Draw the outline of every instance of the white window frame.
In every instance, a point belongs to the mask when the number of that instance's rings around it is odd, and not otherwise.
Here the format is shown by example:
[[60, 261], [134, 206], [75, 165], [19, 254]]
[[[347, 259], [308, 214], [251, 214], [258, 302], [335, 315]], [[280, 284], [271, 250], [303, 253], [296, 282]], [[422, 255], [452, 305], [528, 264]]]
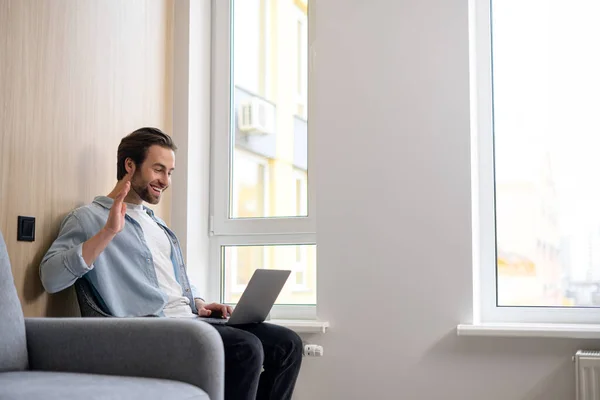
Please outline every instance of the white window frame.
[[[209, 298], [222, 298], [221, 289], [221, 246], [228, 245], [316, 244], [316, 225], [314, 164], [314, 136], [311, 119], [308, 120], [308, 217], [286, 217], [229, 219], [230, 179], [230, 165], [233, 153], [232, 136], [233, 116], [231, 112], [231, 104], [233, 94], [231, 56], [231, 0], [212, 0], [212, 47], [211, 128], [211, 206], [210, 227], [211, 243], [210, 260], [211, 270], [209, 276], [211, 281]], [[316, 315], [316, 306], [274, 306], [270, 318], [303, 319], [314, 319]], [[314, 24], [309, 24], [308, 38], [309, 114], [311, 115], [313, 70], [314, 49], [311, 45], [314, 41]], [[314, 0], [309, 8], [309, 21], [314, 15]]]
[[495, 223], [495, 192], [492, 96], [492, 69], [491, 4], [491, 0], [470, 0], [470, 58], [472, 166], [473, 248], [474, 278], [474, 323], [556, 323], [577, 324], [598, 323], [600, 319], [600, 308], [554, 307], [497, 307], [497, 274]]
[[[231, 68], [230, 63], [230, 0], [213, 1], [213, 43], [212, 128], [212, 155], [213, 179], [211, 187], [213, 196], [213, 234], [221, 235], [292, 234], [302, 233], [309, 234], [315, 234], [316, 230], [315, 209], [315, 181], [312, 177], [314, 167], [313, 157], [314, 137], [311, 120], [308, 121], [308, 182], [309, 188], [308, 211], [308, 217], [251, 219], [235, 220], [229, 218], [229, 168], [231, 156], [231, 135], [226, 134], [233, 123], [230, 107], [233, 89], [230, 85]], [[309, 89], [311, 86], [311, 61], [309, 56]], [[309, 26], [309, 47], [311, 42], [312, 30]], [[309, 108], [311, 103], [311, 90], [309, 90]], [[308, 11], [312, 14], [311, 10], [315, 6], [311, 6]]]

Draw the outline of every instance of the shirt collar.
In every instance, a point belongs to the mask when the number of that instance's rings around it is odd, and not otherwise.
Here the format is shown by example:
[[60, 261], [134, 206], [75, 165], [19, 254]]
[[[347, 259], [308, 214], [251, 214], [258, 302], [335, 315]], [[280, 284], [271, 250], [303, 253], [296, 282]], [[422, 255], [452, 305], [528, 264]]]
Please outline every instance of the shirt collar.
[[93, 202], [107, 209], [111, 208], [114, 202], [114, 200], [113, 199], [106, 196], [98, 196], [96, 197], [95, 197]]
[[[110, 209], [115, 201], [113, 199], [106, 196], [98, 196], [96, 197], [95, 197], [93, 202], [101, 206], [106, 209]], [[154, 212], [150, 209], [147, 207], [143, 205], [141, 205], [141, 206], [145, 212], [149, 214], [150, 216], [154, 216]]]
[[137, 204], [129, 203], [125, 202], [126, 205], [128, 210], [143, 211], [144, 211], [144, 207], [143, 204]]

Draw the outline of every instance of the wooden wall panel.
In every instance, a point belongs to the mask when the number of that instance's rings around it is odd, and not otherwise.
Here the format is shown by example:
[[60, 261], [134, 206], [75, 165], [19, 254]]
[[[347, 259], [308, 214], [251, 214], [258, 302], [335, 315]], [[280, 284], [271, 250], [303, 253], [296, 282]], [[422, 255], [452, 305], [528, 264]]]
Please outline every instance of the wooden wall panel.
[[[172, 1], [165, 0], [0, 0], [0, 227], [6, 239], [16, 284], [26, 316], [45, 316], [72, 315], [77, 312], [73, 290], [49, 296], [44, 293], [38, 274], [39, 261], [57, 234], [60, 221], [72, 208], [90, 202], [95, 195], [108, 193], [116, 182], [116, 149], [121, 138], [136, 128], [148, 125], [171, 131], [171, 81], [170, 72]], [[36, 216], [36, 242], [16, 242], [17, 215]], [[168, 221], [170, 200], [168, 193], [162, 203], [154, 209]]]

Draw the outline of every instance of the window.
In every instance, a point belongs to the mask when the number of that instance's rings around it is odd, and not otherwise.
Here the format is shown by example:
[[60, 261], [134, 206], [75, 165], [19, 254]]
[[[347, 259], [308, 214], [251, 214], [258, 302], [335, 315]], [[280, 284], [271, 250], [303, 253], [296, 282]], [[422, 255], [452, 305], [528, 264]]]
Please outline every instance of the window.
[[597, 94], [600, 89], [600, 54], [595, 50], [595, 39], [600, 33], [596, 18], [600, 13], [600, 3], [590, 1], [504, 0], [476, 1], [472, 13], [472, 83], [474, 147], [475, 247], [480, 276], [481, 319], [485, 322], [597, 322], [600, 315], [600, 187], [598, 176], [600, 162], [596, 154], [600, 144], [596, 114], [600, 104]]
[[316, 272], [316, 245], [261, 245], [257, 246], [251, 245], [227, 245], [221, 247], [222, 253], [221, 257], [223, 276], [223, 301], [230, 304], [237, 302], [255, 270], [260, 268], [275, 269], [287, 269], [293, 271], [277, 301], [278, 304], [297, 305], [316, 305], [316, 280], [314, 276]]
[[213, 278], [219, 282], [221, 301], [235, 305], [253, 273], [257, 268], [288, 269], [292, 271], [272, 313], [273, 317], [314, 317], [316, 301], [316, 233], [314, 213], [314, 187], [312, 178], [309, 86], [309, 19], [307, 2], [299, 0], [232, 0], [214, 2], [213, 119], [212, 188], [211, 220], [212, 246], [211, 264], [219, 271]]

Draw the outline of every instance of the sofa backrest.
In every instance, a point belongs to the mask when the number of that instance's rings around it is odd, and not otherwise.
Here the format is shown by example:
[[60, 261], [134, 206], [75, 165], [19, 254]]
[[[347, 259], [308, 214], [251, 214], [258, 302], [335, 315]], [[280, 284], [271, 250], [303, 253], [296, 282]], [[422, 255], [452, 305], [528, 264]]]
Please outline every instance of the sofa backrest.
[[7, 250], [3, 237], [0, 231], [0, 372], [25, 370], [28, 366], [28, 357], [26, 343], [26, 338], [24, 321], [24, 317], [14, 282]]

